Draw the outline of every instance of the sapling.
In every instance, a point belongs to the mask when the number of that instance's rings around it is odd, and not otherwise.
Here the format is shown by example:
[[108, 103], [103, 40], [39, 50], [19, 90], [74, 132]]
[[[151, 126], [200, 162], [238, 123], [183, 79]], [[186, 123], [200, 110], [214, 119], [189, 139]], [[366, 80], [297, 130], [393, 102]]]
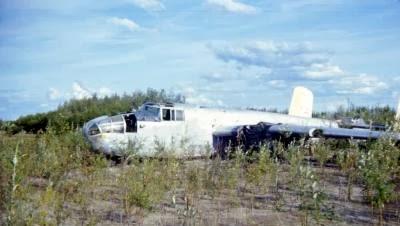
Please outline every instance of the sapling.
[[[304, 151], [300, 147], [292, 145], [290, 145], [287, 152], [287, 159], [289, 163], [289, 174], [288, 183], [291, 189], [291, 190], [296, 191], [298, 188], [298, 184], [301, 176], [302, 168], [303, 170]], [[290, 207], [291, 208], [293, 207], [294, 201], [292, 201]]]
[[[321, 142], [314, 144], [312, 147], [314, 156], [318, 162], [321, 170], [321, 177], [324, 178], [325, 178], [325, 165], [328, 160], [332, 157], [332, 152], [330, 149], [329, 145], [326, 144], [322, 142]], [[323, 185], [325, 188], [325, 179]]]
[[299, 169], [300, 176], [298, 182], [298, 186], [300, 198], [300, 209], [303, 213], [302, 225], [308, 225], [309, 221], [309, 213], [313, 213], [314, 218], [319, 222], [322, 208], [325, 198], [324, 192], [320, 187], [318, 183], [319, 179], [317, 178], [315, 173], [310, 166], [301, 166]]
[[375, 206], [379, 211], [379, 224], [383, 225], [383, 212], [385, 204], [395, 199], [397, 194], [395, 192], [396, 182], [393, 180], [395, 175], [399, 169], [400, 150], [388, 139], [382, 139], [373, 144], [368, 152], [362, 154], [359, 163], [359, 168], [366, 186], [366, 194], [368, 199], [372, 205], [372, 211]]
[[187, 171], [185, 177], [186, 180], [184, 185], [185, 187], [185, 198], [184, 196], [185, 204], [185, 209], [182, 211], [178, 212], [178, 214], [183, 214], [184, 219], [184, 223], [191, 225], [194, 225], [194, 222], [197, 212], [196, 208], [195, 208], [197, 200], [198, 200], [202, 186], [201, 177], [201, 170], [199, 167], [195, 166], [194, 167], [190, 167]]
[[353, 186], [353, 181], [355, 178], [357, 174], [357, 164], [359, 157], [360, 151], [357, 145], [351, 145], [350, 148], [341, 150], [338, 151], [336, 160], [341, 170], [345, 173], [347, 180], [347, 194], [346, 199], [347, 201], [351, 201], [352, 190]]
[[287, 157], [286, 149], [283, 143], [281, 142], [277, 142], [277, 141], [273, 143], [274, 149], [271, 156], [272, 157], [270, 157], [266, 159], [269, 164], [269, 169], [271, 180], [273, 184], [273, 193], [275, 196], [274, 207], [279, 210], [283, 205], [283, 194], [281, 193], [279, 188], [280, 184], [279, 177], [280, 179], [279, 172], [280, 174], [281, 163], [280, 159], [283, 159], [286, 155]]
[[11, 180], [10, 187], [10, 199], [8, 208], [7, 223], [8, 225], [12, 225], [14, 221], [15, 213], [16, 209], [15, 198], [16, 191], [19, 186], [17, 176], [18, 158], [19, 148], [19, 144], [18, 142], [15, 149], [14, 156], [12, 162], [13, 167]]

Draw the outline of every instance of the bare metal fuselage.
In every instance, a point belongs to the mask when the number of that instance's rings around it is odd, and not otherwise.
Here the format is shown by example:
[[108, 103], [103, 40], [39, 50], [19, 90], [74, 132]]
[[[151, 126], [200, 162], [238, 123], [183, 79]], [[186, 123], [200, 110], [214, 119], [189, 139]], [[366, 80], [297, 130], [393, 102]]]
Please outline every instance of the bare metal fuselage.
[[180, 156], [184, 155], [199, 156], [205, 154], [205, 146], [212, 146], [212, 137], [213, 133], [232, 126], [256, 124], [260, 122], [265, 122], [275, 124], [287, 124], [305, 126], [321, 127], [338, 128], [338, 124], [334, 121], [312, 118], [306, 118], [274, 113], [253, 111], [230, 110], [218, 109], [200, 108], [182, 107], [184, 114], [184, 120], [179, 121], [171, 120], [163, 120], [161, 115], [159, 121], [143, 120], [137, 119], [137, 132], [128, 132], [125, 127], [123, 131], [115, 132], [101, 133], [93, 135], [89, 134], [89, 127], [105, 118], [105, 117], [95, 119], [87, 123], [84, 128], [84, 133], [87, 138], [94, 149], [106, 154], [121, 156], [134, 152], [143, 156], [150, 156], [154, 155], [161, 150], [163, 151], [168, 150], [174, 154]]

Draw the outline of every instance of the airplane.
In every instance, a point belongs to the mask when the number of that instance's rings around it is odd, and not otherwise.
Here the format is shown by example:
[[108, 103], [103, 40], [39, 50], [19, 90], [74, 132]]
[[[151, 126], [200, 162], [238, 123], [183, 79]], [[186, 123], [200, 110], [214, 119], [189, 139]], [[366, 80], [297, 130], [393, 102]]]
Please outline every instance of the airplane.
[[[100, 116], [84, 124], [83, 129], [83, 134], [91, 146], [93, 150], [111, 156], [121, 157], [129, 155], [133, 152], [141, 156], [155, 156], [161, 151], [165, 151], [166, 147], [172, 147], [174, 155], [184, 157], [199, 157], [209, 154], [227, 157], [227, 147], [231, 145], [242, 145], [245, 149], [266, 141], [273, 140], [290, 141], [302, 138], [309, 139], [327, 138], [342, 139], [358, 139], [362, 140], [377, 139], [381, 137], [388, 136], [398, 142], [400, 141], [400, 134], [386, 131], [384, 125], [368, 124], [361, 120], [347, 119], [337, 121], [317, 118], [312, 118], [313, 100], [313, 94], [308, 88], [298, 86], [294, 88], [288, 114], [273, 113], [247, 110], [234, 110], [199, 107], [192, 107], [184, 105], [177, 105], [170, 103], [144, 103], [138, 110], [111, 116]], [[210, 149], [211, 153], [205, 152]]]

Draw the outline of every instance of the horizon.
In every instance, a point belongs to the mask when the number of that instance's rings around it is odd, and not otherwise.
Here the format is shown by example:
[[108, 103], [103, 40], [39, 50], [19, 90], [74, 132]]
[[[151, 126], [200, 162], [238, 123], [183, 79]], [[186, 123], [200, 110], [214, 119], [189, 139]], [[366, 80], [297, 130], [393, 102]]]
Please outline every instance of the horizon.
[[17, 0], [0, 1], [0, 119], [12, 120], [24, 115], [54, 110], [65, 101], [90, 97], [96, 92], [100, 97], [115, 93], [119, 95], [149, 88], [163, 89], [184, 95], [188, 104], [215, 107], [240, 108], [254, 107], [288, 109], [293, 87], [302, 85], [314, 92], [314, 112], [333, 111], [340, 106], [388, 106], [395, 109], [399, 98], [400, 68], [398, 61], [400, 57], [400, 26], [400, 2], [396, 0], [359, 0], [350, 2], [342, 0], [284, 0], [279, 2], [255, 0], [200, 0], [196, 1], [156, 0], [81, 1]]
[[[285, 108], [279, 109], [272, 106], [238, 106], [234, 107], [224, 106], [217, 106], [199, 105], [189, 104], [185, 102], [184, 103], [175, 101], [170, 102], [153, 102], [157, 104], [172, 103], [177, 106], [182, 106], [198, 108], [223, 109], [229, 110], [250, 111], [255, 111], [268, 112], [282, 114], [287, 114], [289, 106]], [[311, 112], [314, 114], [320, 114], [325, 113], [329, 114], [336, 113], [341, 110], [350, 111], [355, 108], [362, 108], [364, 107], [369, 109], [378, 108], [382, 108], [389, 107], [391, 111], [396, 111], [395, 107], [388, 105], [358, 105], [348, 100], [347, 106], [343, 105], [337, 106], [337, 109], [327, 110], [320, 110], [316, 111], [315, 109]], [[14, 119], [6, 119], [0, 118], [0, 121], [6, 122], [9, 121], [14, 121], [24, 117], [33, 115], [38, 114], [45, 114], [56, 111], [61, 107], [69, 102], [69, 101], [74, 100], [78, 101], [92, 98], [98, 94], [94, 93], [93, 96], [87, 97], [80, 99], [70, 99], [66, 100], [62, 103], [61, 103], [54, 109], [47, 111], [33, 113], [31, 114], [21, 115]], [[115, 96], [121, 97], [122, 95], [132, 95], [127, 93], [122, 94], [113, 93], [115, 94], [106, 95], [98, 98], [101, 99]], [[131, 108], [129, 112], [133, 112], [134, 108]], [[137, 90], [134, 92], [143, 92], [138, 90]], [[175, 93], [174, 95], [179, 95], [179, 93]], [[145, 104], [146, 102], [142, 103]]]

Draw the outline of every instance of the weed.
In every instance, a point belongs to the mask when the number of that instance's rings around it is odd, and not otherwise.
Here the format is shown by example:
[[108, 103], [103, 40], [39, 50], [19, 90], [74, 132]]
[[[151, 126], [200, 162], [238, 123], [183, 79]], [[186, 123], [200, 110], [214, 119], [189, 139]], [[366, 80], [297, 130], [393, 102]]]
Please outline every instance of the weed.
[[373, 144], [368, 152], [364, 154], [362, 154], [359, 163], [359, 168], [366, 186], [366, 196], [372, 205], [372, 207], [378, 208], [379, 212], [379, 224], [383, 225], [383, 211], [385, 204], [395, 199], [397, 194], [394, 191], [395, 187], [395, 183], [393, 180], [394, 176], [399, 170], [399, 160], [400, 154], [399, 149], [395, 147], [391, 141], [387, 139], [383, 139], [378, 142]]
[[337, 151], [337, 163], [342, 171], [345, 173], [347, 180], [347, 193], [346, 200], [351, 201], [352, 190], [353, 186], [353, 182], [358, 172], [357, 169], [357, 165], [359, 157], [360, 151], [356, 145], [353, 145], [349, 148]]
[[[323, 141], [312, 146], [312, 148], [314, 156], [318, 162], [321, 170], [321, 175], [323, 179], [325, 176], [325, 167], [324, 167], [327, 161], [332, 158], [332, 150], [331, 150], [329, 145], [325, 144]], [[325, 183], [323, 186], [325, 187]]]

